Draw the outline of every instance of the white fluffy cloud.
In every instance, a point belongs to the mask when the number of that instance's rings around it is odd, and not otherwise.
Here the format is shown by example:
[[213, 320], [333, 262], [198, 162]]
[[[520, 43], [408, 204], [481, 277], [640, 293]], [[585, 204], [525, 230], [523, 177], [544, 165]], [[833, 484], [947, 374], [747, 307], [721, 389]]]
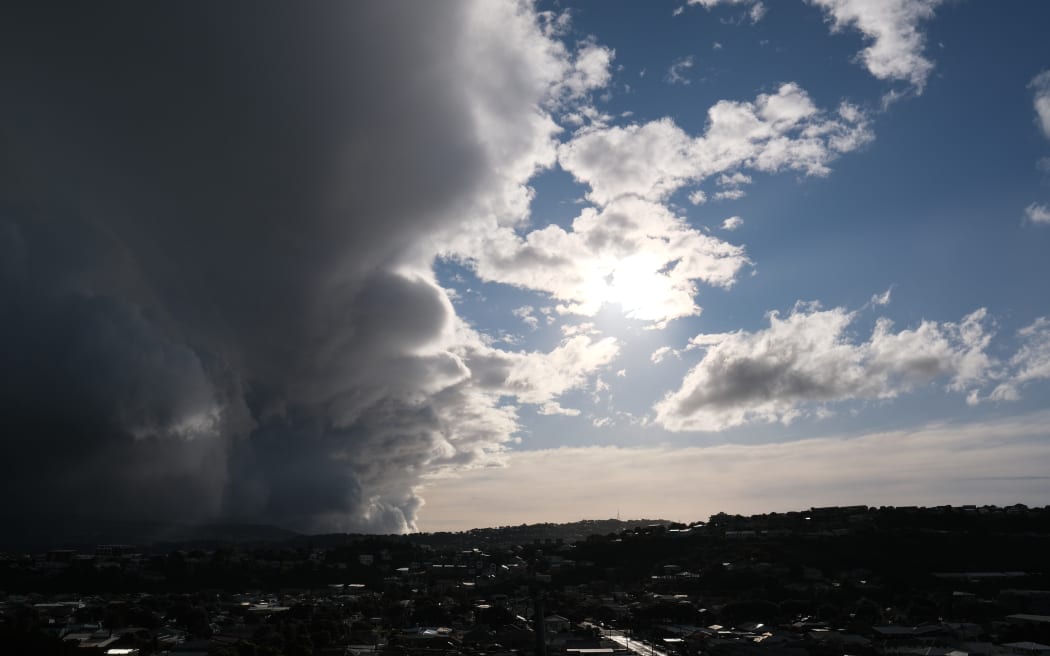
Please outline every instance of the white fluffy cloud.
[[1050, 317], [1041, 317], [1019, 331], [1019, 335], [1023, 341], [1023, 345], [1011, 360], [1011, 364], [1017, 368], [1016, 380], [1022, 383], [1033, 380], [1050, 378]]
[[746, 196], [746, 192], [742, 189], [734, 188], [721, 191], [715, 193], [714, 198], [716, 200], [737, 200]]
[[719, 5], [746, 5], [754, 3], [756, 0], [688, 0], [688, 4], [701, 6], [706, 9], [710, 9]]
[[1037, 117], [1037, 124], [1046, 138], [1050, 140], [1050, 69], [1040, 73], [1033, 78], [1029, 84], [1029, 88], [1033, 89], [1033, 102]]
[[620, 343], [612, 337], [599, 338], [591, 335], [578, 334], [566, 337], [558, 346], [549, 352], [507, 351], [493, 348], [483, 343], [475, 333], [465, 326], [460, 326], [460, 344], [454, 350], [470, 373], [472, 386], [492, 395], [515, 397], [519, 402], [538, 405], [544, 414], [567, 413], [556, 404], [557, 398], [565, 392], [584, 386], [592, 375], [612, 362], [619, 355]]
[[592, 91], [605, 87], [611, 79], [610, 67], [615, 55], [615, 51], [592, 41], [585, 41], [579, 47], [577, 52], [572, 60], [571, 69], [560, 84], [560, 88], [571, 99], [580, 99]]
[[[1046, 70], [1035, 76], [1030, 82], [1028, 87], [1033, 90], [1033, 104], [1036, 115], [1036, 124], [1046, 138], [1050, 140], [1050, 70]], [[1050, 224], [1050, 208], [1045, 204], [1032, 203], [1025, 208], [1025, 217], [1030, 223], [1046, 225]], [[1039, 162], [1038, 167], [1044, 169], [1048, 168], [1046, 164], [1050, 158], [1044, 158]]]
[[542, 415], [578, 416], [582, 413], [577, 409], [571, 408], [566, 408], [554, 401], [549, 401], [542, 404], [538, 407], [537, 412]]
[[749, 176], [739, 172], [736, 172], [730, 175], [726, 174], [720, 175], [717, 180], [717, 185], [725, 187], [737, 187], [742, 185], [751, 184], [753, 179]]
[[681, 187], [713, 175], [745, 167], [768, 172], [795, 170], [810, 175], [826, 175], [829, 171], [828, 164], [838, 155], [858, 148], [872, 139], [867, 118], [856, 106], [844, 103], [832, 113], [819, 110], [804, 90], [794, 83], [787, 83], [771, 94], [761, 94], [752, 102], [722, 100], [709, 109], [706, 132], [693, 138], [670, 119], [665, 118], [647, 123], [584, 130], [558, 148], [559, 164], [579, 181], [590, 186], [589, 200], [604, 206], [620, 196], [633, 195], [652, 200], [661, 200]]
[[857, 344], [847, 330], [857, 315], [842, 308], [823, 310], [813, 306], [799, 305], [785, 318], [771, 312], [768, 328], [758, 331], [696, 336], [690, 346], [706, 350], [703, 359], [686, 375], [680, 388], [656, 404], [656, 421], [671, 431], [715, 431], [755, 422], [790, 422], [816, 404], [853, 399], [887, 399], [921, 384], [943, 378], [950, 390], [962, 392], [974, 389], [988, 379], [994, 363], [985, 351], [991, 336], [985, 326], [986, 312], [982, 309], [963, 318], [959, 323], [923, 321], [918, 327], [894, 332], [889, 319], [879, 319], [869, 340]]
[[733, 216], [726, 219], [722, 222], [721, 226], [723, 230], [732, 231], [737, 229], [743, 225], [744, 221], [741, 217], [737, 216]]
[[531, 329], [534, 330], [538, 328], [539, 322], [539, 318], [534, 313], [536, 309], [531, 306], [523, 306], [512, 310], [512, 315], [518, 318]]
[[678, 351], [669, 346], [661, 346], [652, 353], [649, 360], [654, 364], [658, 364], [671, 356], [680, 357]]
[[692, 5], [699, 5], [709, 10], [718, 5], [743, 6], [748, 6], [748, 16], [752, 23], [757, 23], [766, 14], [767, 8], [761, 0], [689, 0], [688, 3]]
[[[743, 249], [697, 231], [661, 203], [668, 195], [685, 185], [718, 174], [716, 200], [735, 199], [745, 195], [740, 186], [751, 183], [751, 177], [739, 169], [747, 167], [763, 171], [798, 170], [810, 175], [826, 175], [829, 162], [839, 154], [856, 148], [871, 139], [866, 116], [856, 108], [844, 102], [833, 115], [819, 110], [804, 91], [795, 84], [784, 84], [773, 94], [762, 94], [752, 102], [721, 101], [709, 109], [706, 133], [692, 138], [669, 119], [620, 127], [595, 125], [581, 130], [559, 148], [560, 165], [591, 188], [588, 197], [601, 207], [585, 209], [568, 230], [555, 224], [523, 234], [507, 224], [459, 232], [444, 244], [444, 252], [470, 264], [482, 280], [509, 284], [549, 294], [558, 303], [558, 312], [592, 316], [605, 306], [618, 304], [626, 316], [662, 327], [673, 319], [700, 314], [695, 298], [700, 284], [728, 287], [748, 261]], [[697, 204], [707, 197], [698, 190], [689, 197]], [[733, 229], [741, 224], [731, 220], [724, 228]]]
[[1018, 331], [1020, 346], [1009, 362], [1011, 369], [1008, 379], [993, 390], [991, 400], [1016, 400], [1020, 398], [1020, 388], [1027, 383], [1039, 380], [1050, 379], [1050, 317], [1041, 317]]
[[1046, 225], [1050, 224], [1050, 207], [1044, 204], [1032, 203], [1025, 208], [1025, 216], [1028, 221], [1032, 223]]
[[851, 27], [860, 31], [871, 43], [858, 54], [860, 59], [871, 74], [880, 80], [902, 80], [910, 82], [920, 94], [933, 67], [933, 63], [923, 56], [925, 37], [919, 28], [919, 23], [932, 17], [941, 0], [807, 0], [822, 9], [836, 31]]
[[559, 312], [592, 316], [608, 304], [618, 304], [627, 316], [661, 326], [676, 318], [698, 314], [700, 310], [695, 301], [698, 283], [724, 287], [732, 285], [739, 271], [749, 263], [743, 249], [695, 229], [663, 205], [634, 197], [624, 197], [602, 209], [585, 208], [568, 230], [554, 224], [521, 236], [508, 229], [477, 237], [486, 243], [460, 247], [480, 278], [544, 292], [559, 301]]
[[[1050, 140], [1050, 70], [1045, 70], [1031, 80], [1028, 84], [1028, 88], [1032, 89], [1032, 104], [1035, 109], [1035, 123], [1045, 136]], [[1043, 204], [1033, 203], [1025, 208], [1025, 216], [1031, 224], [1050, 225], [1050, 208]], [[1050, 157], [1044, 157], [1036, 166], [1044, 170], [1048, 169], [1047, 162], [1050, 162]]]

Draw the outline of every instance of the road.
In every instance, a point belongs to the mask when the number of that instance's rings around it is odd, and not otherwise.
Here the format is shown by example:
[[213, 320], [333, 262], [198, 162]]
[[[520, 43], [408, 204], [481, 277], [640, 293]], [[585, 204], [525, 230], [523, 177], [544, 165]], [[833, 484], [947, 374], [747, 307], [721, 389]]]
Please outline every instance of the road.
[[599, 628], [603, 636], [627, 648], [639, 656], [669, 656], [665, 651], [656, 648], [650, 643], [636, 639], [632, 639], [625, 636], [623, 631], [610, 629]]

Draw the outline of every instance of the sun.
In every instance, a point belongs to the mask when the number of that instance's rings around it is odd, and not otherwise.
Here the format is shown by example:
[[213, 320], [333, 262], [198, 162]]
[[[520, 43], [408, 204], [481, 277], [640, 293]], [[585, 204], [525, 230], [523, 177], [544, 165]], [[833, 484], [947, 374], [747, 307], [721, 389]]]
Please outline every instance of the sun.
[[683, 302], [691, 304], [691, 298], [683, 298], [683, 292], [662, 268], [666, 262], [652, 254], [640, 253], [610, 261], [603, 262], [593, 270], [588, 286], [587, 303], [594, 306], [618, 305], [625, 317], [651, 321], [667, 316], [668, 309]]

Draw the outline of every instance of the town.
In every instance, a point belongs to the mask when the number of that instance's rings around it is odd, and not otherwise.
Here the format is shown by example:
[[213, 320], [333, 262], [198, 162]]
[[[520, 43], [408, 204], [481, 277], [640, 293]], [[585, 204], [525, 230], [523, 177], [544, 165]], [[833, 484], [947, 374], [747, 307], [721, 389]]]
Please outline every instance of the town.
[[834, 507], [750, 516], [719, 514], [699, 523], [603, 520], [397, 536], [327, 535], [254, 542], [169, 545], [106, 544], [0, 554], [0, 652], [7, 654], [207, 655], [504, 656], [961, 656], [1050, 655], [1050, 578], [1045, 568], [1050, 547], [1050, 508], [1008, 507]]

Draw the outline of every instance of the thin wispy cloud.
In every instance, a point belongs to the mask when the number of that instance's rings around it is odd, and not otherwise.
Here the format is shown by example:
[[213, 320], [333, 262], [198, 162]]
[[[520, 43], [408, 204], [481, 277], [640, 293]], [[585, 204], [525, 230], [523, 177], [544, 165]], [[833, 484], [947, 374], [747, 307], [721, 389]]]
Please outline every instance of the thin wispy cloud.
[[688, 74], [694, 65], [694, 58], [691, 56], [685, 56], [672, 63], [664, 79], [670, 84], [674, 84], [687, 85], [692, 84]]

